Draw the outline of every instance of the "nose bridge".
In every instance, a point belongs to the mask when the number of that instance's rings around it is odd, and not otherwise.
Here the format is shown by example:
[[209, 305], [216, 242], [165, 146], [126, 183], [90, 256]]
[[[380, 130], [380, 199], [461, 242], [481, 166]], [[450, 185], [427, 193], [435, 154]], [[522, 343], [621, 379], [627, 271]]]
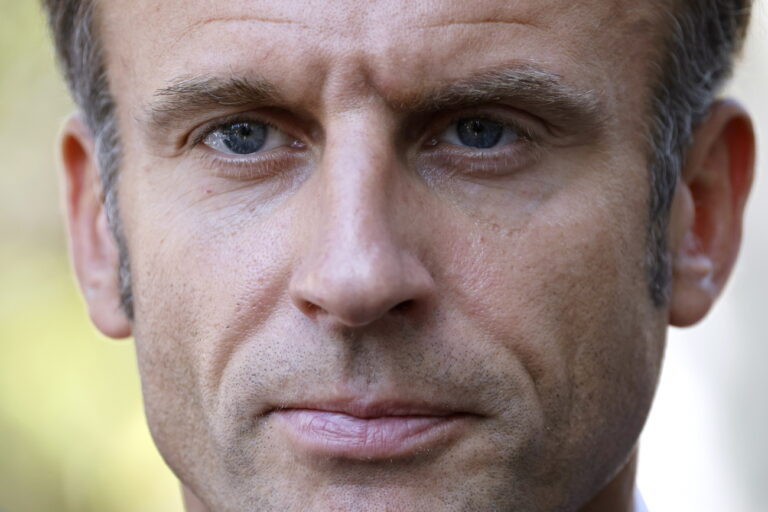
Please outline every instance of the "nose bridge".
[[398, 220], [401, 216], [397, 209], [405, 198], [400, 194], [402, 175], [392, 140], [385, 123], [371, 114], [350, 114], [328, 125], [326, 144], [320, 167], [316, 172], [318, 197], [316, 197], [318, 207], [311, 221], [312, 231], [291, 284], [291, 294], [294, 301], [304, 313], [327, 318], [346, 326], [358, 326], [370, 323], [402, 304], [423, 299], [431, 287], [431, 278], [408, 243], [407, 236]]
[[[323, 182], [322, 215], [320, 219], [323, 224], [319, 235], [326, 237], [333, 254], [347, 261], [349, 265], [368, 265], [372, 256], [377, 252], [395, 249], [394, 245], [389, 201], [394, 199], [393, 187], [398, 179], [394, 175], [393, 158], [381, 129], [358, 126], [353, 130], [332, 135], [323, 159], [321, 178]], [[359, 259], [349, 259], [358, 255]]]

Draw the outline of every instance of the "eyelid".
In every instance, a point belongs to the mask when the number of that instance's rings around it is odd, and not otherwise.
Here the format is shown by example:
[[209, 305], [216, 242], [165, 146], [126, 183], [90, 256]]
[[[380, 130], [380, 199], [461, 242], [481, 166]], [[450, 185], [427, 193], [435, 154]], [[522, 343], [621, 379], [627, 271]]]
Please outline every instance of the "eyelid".
[[[291, 124], [290, 120], [282, 122], [279, 115], [262, 115], [252, 112], [242, 112], [214, 119], [197, 127], [191, 131], [183, 145], [187, 150], [192, 150], [191, 155], [200, 161], [212, 175], [222, 178], [246, 181], [262, 180], [277, 177], [286, 179], [294, 174], [287, 170], [301, 167], [306, 161], [306, 153], [302, 150], [306, 148], [306, 142], [293, 135], [296, 131]], [[261, 149], [253, 153], [240, 155], [223, 152], [211, 147], [205, 143], [206, 139], [217, 130], [226, 128], [242, 122], [263, 124], [270, 130], [274, 130], [279, 135], [268, 135], [268, 139], [275, 136], [280, 137], [286, 142], [269, 149]], [[282, 128], [287, 125], [287, 129]]]
[[[486, 107], [470, 108], [444, 113], [430, 123], [432, 128], [426, 131], [420, 147], [417, 165], [424, 176], [441, 179], [449, 176], [457, 179], [480, 180], [495, 180], [510, 177], [540, 161], [544, 154], [544, 148], [554, 143], [545, 124], [542, 120], [513, 108], [496, 105]], [[487, 149], [477, 148], [444, 140], [443, 134], [448, 130], [456, 130], [456, 124], [459, 120], [472, 118], [488, 120], [499, 123], [517, 135], [515, 139]]]
[[198, 127], [192, 131], [189, 137], [189, 146], [193, 147], [202, 144], [205, 139], [217, 130], [239, 123], [260, 123], [272, 129], [283, 131], [272, 123], [255, 115], [251, 115], [247, 114], [237, 114], [213, 120]]
[[316, 135], [313, 120], [278, 108], [261, 108], [263, 109], [242, 111], [223, 115], [202, 123], [190, 131], [188, 135], [181, 142], [180, 148], [190, 149], [199, 145], [212, 131], [240, 122], [250, 122], [261, 123], [297, 142], [304, 142], [315, 139]]
[[212, 151], [199, 153], [197, 157], [210, 171], [216, 177], [238, 180], [261, 180], [274, 177], [290, 178], [294, 173], [285, 171], [289, 169], [295, 169], [301, 167], [306, 161], [302, 156], [294, 152], [281, 152], [277, 159], [272, 152], [256, 153], [245, 158], [231, 158], [225, 154], [216, 154]]

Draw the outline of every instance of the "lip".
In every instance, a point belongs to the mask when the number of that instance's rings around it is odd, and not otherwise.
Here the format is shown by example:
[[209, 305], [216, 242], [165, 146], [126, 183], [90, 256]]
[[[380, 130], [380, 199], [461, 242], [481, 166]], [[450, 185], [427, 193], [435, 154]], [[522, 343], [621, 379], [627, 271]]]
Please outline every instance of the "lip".
[[468, 414], [429, 407], [395, 403], [362, 405], [355, 403], [349, 403], [344, 405], [302, 406], [275, 409], [270, 414], [278, 423], [281, 430], [287, 435], [294, 447], [311, 455], [362, 460], [389, 459], [408, 456], [445, 444], [456, 438], [472, 415]]

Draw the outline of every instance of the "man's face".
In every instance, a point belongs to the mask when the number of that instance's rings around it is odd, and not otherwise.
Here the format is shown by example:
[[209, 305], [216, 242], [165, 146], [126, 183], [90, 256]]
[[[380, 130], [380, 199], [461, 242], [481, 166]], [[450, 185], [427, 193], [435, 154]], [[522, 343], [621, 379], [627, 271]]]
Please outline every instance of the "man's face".
[[652, 10], [632, 2], [598, 0], [295, 2], [186, 0], [164, 2], [104, 0], [100, 18], [124, 150], [119, 179], [120, 212], [130, 257], [135, 304], [135, 335], [149, 424], [160, 451], [183, 482], [214, 510], [571, 510], [600, 489], [626, 461], [644, 421], [658, 374], [667, 313], [650, 303], [645, 263], [649, 192], [645, 139], [655, 20]]

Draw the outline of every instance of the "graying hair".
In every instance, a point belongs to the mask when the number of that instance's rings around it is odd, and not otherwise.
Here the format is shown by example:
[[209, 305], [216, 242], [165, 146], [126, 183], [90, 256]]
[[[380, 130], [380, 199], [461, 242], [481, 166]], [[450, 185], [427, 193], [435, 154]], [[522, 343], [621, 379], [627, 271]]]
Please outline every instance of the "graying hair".
[[[706, 116], [717, 94], [731, 73], [734, 57], [742, 45], [749, 19], [752, 0], [677, 0], [668, 13], [668, 34], [657, 63], [658, 73], [651, 97], [648, 132], [650, 195], [647, 268], [651, 298], [658, 307], [668, 302], [671, 277], [671, 266], [666, 237], [670, 208], [687, 150], [691, 143], [694, 129]], [[133, 310], [129, 258], [118, 211], [117, 180], [121, 154], [114, 100], [109, 90], [103, 51], [98, 39], [94, 0], [42, 0], [47, 12], [60, 63], [69, 87], [95, 140], [106, 213], [120, 251], [119, 278], [122, 305], [129, 318], [133, 319]]]
[[667, 228], [671, 204], [687, 151], [692, 141], [694, 130], [706, 116], [717, 95], [731, 74], [734, 59], [743, 44], [750, 16], [751, 0], [683, 0], [669, 13], [667, 42], [661, 47], [665, 54], [659, 61], [660, 67], [656, 85], [651, 97], [650, 136], [650, 197], [647, 266], [651, 296], [657, 306], [665, 304], [669, 298], [671, 275], [670, 255], [667, 246]]
[[99, 169], [103, 202], [108, 222], [118, 247], [119, 259], [119, 283], [121, 305], [127, 316], [133, 320], [133, 297], [131, 285], [129, 256], [122, 227], [118, 204], [117, 183], [120, 164], [121, 149], [114, 98], [110, 93], [103, 50], [98, 38], [94, 0], [43, 0], [52, 32], [59, 62], [75, 102], [83, 113], [87, 126], [93, 137]]

